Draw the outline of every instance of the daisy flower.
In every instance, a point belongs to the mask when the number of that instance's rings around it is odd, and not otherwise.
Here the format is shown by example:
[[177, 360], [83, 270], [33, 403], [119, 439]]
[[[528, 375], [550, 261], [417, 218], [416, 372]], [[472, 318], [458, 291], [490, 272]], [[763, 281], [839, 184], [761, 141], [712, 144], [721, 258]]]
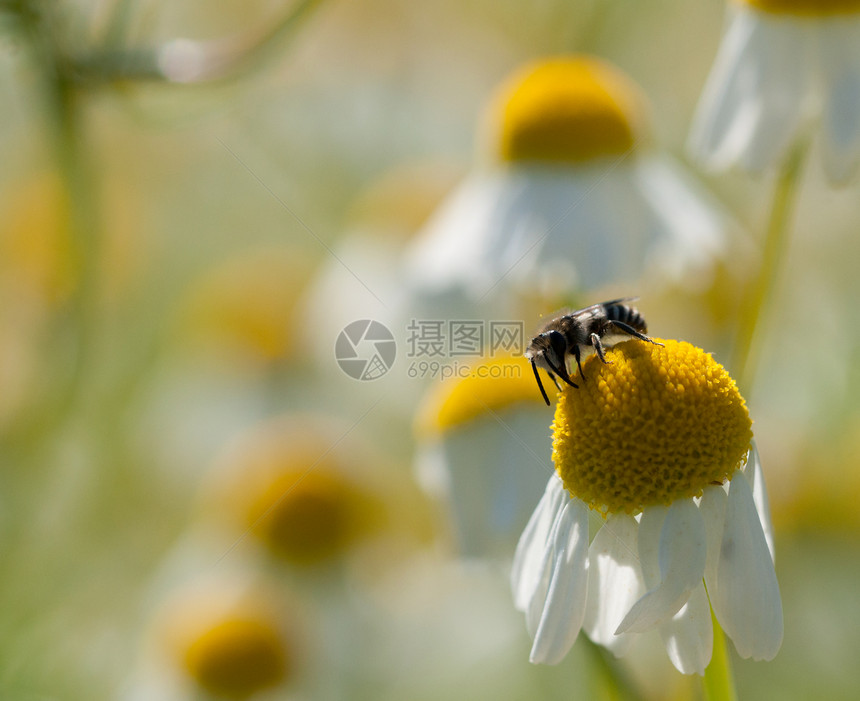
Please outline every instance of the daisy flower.
[[267, 692], [284, 694], [288, 688], [294, 688], [302, 677], [305, 662], [299, 626], [281, 591], [273, 583], [247, 571], [197, 575], [180, 585], [173, 585], [158, 598], [141, 642], [140, 656], [130, 677], [123, 686], [120, 697], [128, 701], [142, 701], [157, 698], [164, 701], [185, 701], [189, 699], [251, 699]]
[[792, 146], [817, 124], [826, 174], [835, 183], [844, 182], [856, 173], [860, 159], [860, 3], [856, 0], [735, 0], [730, 7], [728, 25], [695, 116], [690, 137], [690, 150], [703, 164], [715, 170], [737, 166], [755, 172], [783, 165]]
[[227, 449], [204, 487], [201, 502], [203, 514], [226, 529], [227, 542], [246, 533], [269, 556], [295, 569], [323, 567], [340, 561], [354, 548], [377, 533], [385, 518], [384, 498], [371, 479], [365, 478], [365, 459], [354, 445], [348, 450], [336, 449], [337, 434], [327, 430], [316, 421], [285, 415], [267, 421], [245, 433]]
[[511, 556], [518, 538], [544, 488], [551, 467], [549, 450], [536, 452], [531, 446], [547, 445], [547, 409], [535, 384], [531, 369], [525, 357], [490, 359], [473, 366], [465, 377], [455, 377], [437, 384], [426, 395], [419, 409], [416, 425], [417, 450], [416, 467], [422, 487], [446, 505], [459, 553], [467, 557]]
[[489, 107], [483, 150], [488, 155], [483, 166], [466, 179], [443, 204], [407, 252], [407, 280], [418, 301], [451, 308], [453, 300], [462, 299], [474, 309], [476, 303], [509, 313], [517, 311], [516, 300], [546, 299], [553, 305], [575, 293], [620, 281], [638, 280], [650, 271], [656, 279], [704, 285], [713, 259], [723, 251], [726, 222], [687, 175], [649, 142], [644, 100], [637, 87], [617, 69], [593, 56], [575, 55], [539, 60], [522, 67], [503, 84]]
[[[766, 492], [746, 406], [732, 378], [710, 355], [686, 343], [668, 340], [663, 347], [631, 341], [620, 344], [611, 351], [612, 365], [590, 361], [585, 367], [586, 382], [561, 392], [553, 427], [553, 459], [556, 470], [517, 547], [511, 576], [515, 606], [524, 613], [533, 642], [531, 662], [555, 664], [565, 656], [582, 628], [592, 640], [621, 657], [639, 633], [658, 630], [671, 661], [680, 672], [703, 674], [712, 654], [713, 632], [709, 605], [742, 657], [770, 660], [778, 653], [783, 633], [781, 600], [773, 563], [773, 547]], [[600, 525], [589, 542], [589, 513], [598, 513]]]

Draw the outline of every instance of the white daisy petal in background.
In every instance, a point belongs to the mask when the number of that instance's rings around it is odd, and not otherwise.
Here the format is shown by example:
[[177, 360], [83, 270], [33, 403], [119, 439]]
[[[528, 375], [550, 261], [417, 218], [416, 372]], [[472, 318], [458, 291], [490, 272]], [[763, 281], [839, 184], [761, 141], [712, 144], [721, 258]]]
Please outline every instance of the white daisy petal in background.
[[828, 1], [804, 0], [748, 0], [731, 3], [728, 26], [695, 115], [689, 139], [690, 152], [701, 164], [716, 171], [738, 166], [755, 173], [781, 166], [793, 145], [815, 128], [819, 130], [825, 170], [832, 183], [843, 183], [855, 173], [860, 163], [860, 3], [849, 0]]
[[[544, 403], [525, 357], [492, 359], [472, 366], [464, 377], [453, 377], [429, 389], [420, 408], [416, 428], [418, 444], [416, 461], [419, 483], [443, 504], [448, 513], [459, 555], [470, 557], [510, 557], [551, 472], [550, 450], [547, 442], [551, 413]], [[534, 520], [530, 525], [534, 537], [544, 541], [548, 536], [548, 523]]]
[[413, 307], [428, 313], [462, 313], [463, 309], [480, 309], [488, 314], [536, 308], [553, 306], [577, 293], [624, 281], [627, 285], [644, 280], [686, 284], [701, 277], [725, 250], [729, 219], [691, 182], [691, 178], [648, 142], [644, 101], [638, 89], [625, 75], [605, 62], [589, 56], [567, 56], [536, 61], [520, 69], [501, 86], [490, 107], [484, 141], [489, 158], [442, 205], [410, 247], [405, 258], [405, 281], [412, 293]]
[[[709, 602], [741, 656], [770, 660], [779, 648], [783, 629], [779, 590], [758, 510], [748, 479], [759, 465], [751, 446], [751, 424], [744, 401], [728, 373], [703, 351], [681, 342], [666, 341], [664, 347], [632, 341], [613, 348], [611, 366], [590, 360], [585, 369], [589, 382], [561, 393], [553, 427], [553, 461], [557, 470], [515, 553], [512, 582], [516, 607], [526, 612], [527, 628], [533, 637], [532, 662], [558, 663], [582, 627], [593, 641], [622, 656], [637, 633], [659, 631], [671, 663], [684, 674], [703, 674], [713, 651], [713, 632]], [[575, 531], [590, 507], [607, 519], [597, 531], [583, 563], [582, 537]], [[569, 498], [557, 498], [559, 482]], [[559, 609], [565, 613], [564, 622], [554, 620]]]
[[844, 182], [850, 178], [860, 160], [860, 18], [849, 21], [839, 18], [826, 20], [824, 32], [828, 38], [821, 42], [821, 71], [830, 78], [828, 91], [824, 97], [822, 128], [822, 148], [825, 170], [834, 182]]

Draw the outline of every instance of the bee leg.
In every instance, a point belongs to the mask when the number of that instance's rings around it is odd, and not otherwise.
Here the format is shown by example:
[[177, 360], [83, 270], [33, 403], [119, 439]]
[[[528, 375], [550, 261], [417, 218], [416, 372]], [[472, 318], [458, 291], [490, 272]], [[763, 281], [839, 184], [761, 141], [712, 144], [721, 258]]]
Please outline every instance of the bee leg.
[[612, 362], [606, 360], [603, 346], [599, 336], [595, 333], [591, 333], [591, 342], [600, 360], [605, 364], [612, 364]]
[[549, 376], [552, 380], [557, 390], [561, 391], [561, 388], [557, 381], [555, 375], [549, 372]]
[[[543, 398], [547, 406], [550, 406], [550, 401], [543, 386], [540, 376], [538, 372], [537, 367], [533, 360], [531, 364], [533, 369], [536, 380]], [[555, 378], [550, 374], [554, 382], [555, 382]]]
[[580, 349], [578, 345], [576, 345], [573, 350], [573, 354], [575, 358], [579, 373], [584, 383], [586, 380], [582, 369], [581, 362]]
[[634, 329], [634, 328], [623, 322], [615, 320], [608, 321], [608, 323], [618, 328], [628, 334], [639, 339], [662, 347], [664, 344], [655, 341], [646, 335]]
[[552, 362], [547, 359], [547, 362], [554, 373], [559, 377], [567, 384], [573, 387], [578, 389], [578, 385], [575, 384], [570, 378], [566, 370], [566, 369], [555, 366]]

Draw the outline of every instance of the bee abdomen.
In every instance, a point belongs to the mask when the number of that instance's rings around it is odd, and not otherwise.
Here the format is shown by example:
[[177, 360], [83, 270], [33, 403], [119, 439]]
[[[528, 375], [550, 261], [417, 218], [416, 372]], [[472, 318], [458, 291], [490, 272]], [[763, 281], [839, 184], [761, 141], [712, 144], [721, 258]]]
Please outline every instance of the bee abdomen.
[[628, 325], [634, 329], [642, 333], [647, 333], [647, 324], [636, 308], [623, 304], [614, 304], [606, 306], [605, 311], [608, 320], [619, 321]]

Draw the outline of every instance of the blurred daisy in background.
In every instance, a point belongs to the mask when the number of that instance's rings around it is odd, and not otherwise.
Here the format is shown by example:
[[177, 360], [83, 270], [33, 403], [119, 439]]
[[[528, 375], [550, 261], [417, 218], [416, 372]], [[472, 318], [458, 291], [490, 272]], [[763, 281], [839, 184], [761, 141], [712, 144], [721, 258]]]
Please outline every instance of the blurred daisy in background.
[[[531, 662], [558, 664], [584, 628], [589, 638], [621, 657], [640, 632], [659, 630], [670, 660], [681, 673], [702, 675], [712, 656], [713, 634], [710, 606], [741, 657], [770, 660], [782, 643], [783, 623], [780, 595], [773, 564], [773, 547], [766, 492], [746, 406], [731, 377], [711, 356], [685, 342], [665, 341], [665, 348], [630, 340], [610, 350], [613, 365], [590, 361], [586, 366], [587, 383], [561, 393], [553, 427], [553, 460], [556, 470], [517, 547], [511, 574], [515, 606], [524, 613], [533, 642]], [[594, 539], [589, 543], [589, 517], [600, 521]]]
[[397, 264], [410, 240], [423, 225], [457, 177], [454, 166], [441, 162], [433, 161], [404, 165], [387, 172], [360, 193], [347, 214], [343, 233], [315, 272], [302, 303], [302, 326], [307, 346], [318, 349], [315, 355], [330, 370], [335, 339], [346, 325], [359, 319], [374, 319], [397, 331], [396, 323], [403, 317], [404, 293], [397, 274]]
[[249, 428], [223, 451], [201, 488], [200, 522], [219, 532], [222, 550], [247, 538], [268, 559], [285, 565], [289, 573], [308, 572], [327, 577], [352, 554], [363, 555], [362, 546], [375, 546], [391, 554], [400, 547], [414, 547], [426, 525], [421, 521], [426, 515], [417, 489], [406, 484], [406, 479], [359, 441], [346, 438], [347, 430], [339, 430], [330, 419], [284, 413]]
[[367, 472], [357, 451], [348, 457], [340, 450], [332, 448], [337, 438], [310, 419], [282, 416], [266, 421], [246, 432], [224, 453], [204, 486], [202, 509], [204, 518], [224, 529], [230, 541], [247, 535], [275, 559], [297, 568], [314, 567], [337, 561], [353, 546], [369, 536], [385, 517], [381, 500], [362, 477]]
[[792, 147], [818, 127], [825, 172], [833, 183], [843, 183], [856, 173], [860, 159], [860, 3], [855, 0], [737, 0], [730, 3], [728, 25], [697, 110], [688, 145], [695, 159], [715, 170], [739, 166], [754, 173], [783, 166]]
[[234, 572], [227, 575], [196, 577], [168, 592], [158, 604], [150, 622], [138, 676], [130, 681], [122, 697], [130, 701], [141, 701], [157, 698], [167, 701], [190, 699], [249, 699], [265, 692], [284, 692], [293, 685], [303, 654], [298, 652], [296, 626], [273, 584], [249, 573], [239, 576]]
[[279, 245], [263, 245], [240, 252], [207, 268], [188, 286], [176, 312], [173, 331], [197, 354], [221, 356], [242, 366], [265, 368], [273, 364], [294, 358], [297, 350], [296, 328], [299, 301], [310, 276], [310, 266], [306, 256], [293, 246]]
[[451, 378], [430, 388], [419, 409], [416, 422], [417, 446], [416, 467], [419, 480], [426, 490], [446, 505], [460, 554], [472, 557], [511, 557], [520, 533], [543, 489], [551, 467], [548, 445], [550, 411], [544, 404], [526, 358], [496, 358], [470, 366], [467, 376]]
[[649, 141], [644, 98], [630, 79], [606, 62], [589, 56], [575, 55], [536, 60], [515, 72], [499, 89], [490, 106], [483, 141], [484, 163], [451, 194], [408, 250], [405, 280], [413, 292], [415, 308], [428, 315], [441, 310], [455, 314], [482, 308], [486, 313], [529, 314], [551, 310], [582, 292], [622, 282], [635, 285], [650, 275], [662, 282], [682, 280], [696, 288], [706, 285], [714, 259], [724, 253], [726, 221], [696, 184]]

